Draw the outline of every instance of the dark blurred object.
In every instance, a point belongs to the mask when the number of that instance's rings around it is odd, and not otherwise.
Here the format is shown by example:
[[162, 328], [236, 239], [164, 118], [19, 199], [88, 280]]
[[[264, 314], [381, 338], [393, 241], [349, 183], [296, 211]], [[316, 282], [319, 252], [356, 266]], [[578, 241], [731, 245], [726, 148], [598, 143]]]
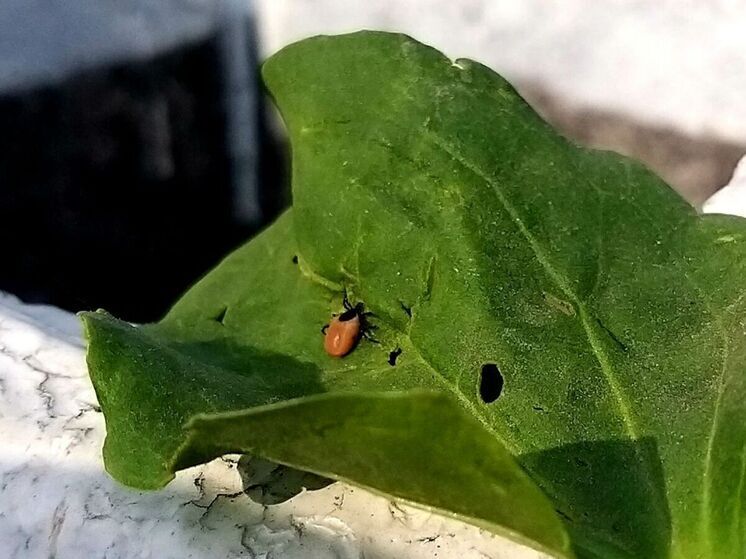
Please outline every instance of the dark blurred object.
[[[0, 36], [7, 27], [41, 26], [45, 34], [13, 45], [0, 41], [0, 58], [6, 48], [26, 49], [31, 63], [26, 80], [20, 64], [0, 64], [0, 188], [0, 238], [4, 239], [0, 269], [0, 288], [31, 302], [46, 302], [72, 310], [102, 307], [130, 321], [156, 320], [184, 290], [232, 248], [273, 217], [284, 199], [276, 187], [260, 193], [258, 160], [268, 145], [262, 146], [252, 22], [249, 11], [231, 2], [165, 2], [156, 8], [149, 2], [63, 2], [15, 4], [0, 5]], [[59, 53], [44, 50], [68, 48], [67, 57], [58, 62]], [[269, 180], [279, 180], [276, 169], [266, 171]], [[267, 162], [277, 162], [277, 156], [265, 152]], [[98, 43], [109, 59], [99, 59]], [[80, 42], [88, 43], [85, 57], [80, 50]], [[75, 29], [64, 28], [75, 15]], [[69, 64], [71, 72], [61, 71], [59, 64]], [[145, 17], [147, 30], [136, 26]]]

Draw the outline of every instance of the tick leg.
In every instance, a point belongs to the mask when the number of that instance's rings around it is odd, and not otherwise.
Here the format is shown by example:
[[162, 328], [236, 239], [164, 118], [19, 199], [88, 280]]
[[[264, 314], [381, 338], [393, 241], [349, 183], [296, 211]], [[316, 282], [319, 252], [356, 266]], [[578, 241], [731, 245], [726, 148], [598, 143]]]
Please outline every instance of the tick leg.
[[366, 312], [360, 313], [360, 316], [363, 317], [373, 317], [377, 318], [377, 315], [374, 313], [370, 311], [368, 311]]
[[329, 324], [325, 324], [321, 329], [321, 333], [325, 335], [329, 327]]
[[348, 299], [347, 291], [345, 286], [343, 293], [343, 307], [347, 310], [352, 310], [352, 307], [353, 308]]
[[370, 333], [368, 332], [363, 332], [362, 335], [365, 339], [371, 342], [376, 344], [380, 344], [380, 341], [372, 337]]

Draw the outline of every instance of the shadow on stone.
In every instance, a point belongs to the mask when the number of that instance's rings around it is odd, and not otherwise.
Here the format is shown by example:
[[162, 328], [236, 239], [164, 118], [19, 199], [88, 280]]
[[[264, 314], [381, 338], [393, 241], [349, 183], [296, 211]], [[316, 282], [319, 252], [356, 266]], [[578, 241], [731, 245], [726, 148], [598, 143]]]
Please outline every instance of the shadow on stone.
[[286, 501], [299, 494], [304, 490], [318, 490], [330, 485], [334, 481], [313, 474], [271, 462], [260, 458], [245, 455], [240, 458], [237, 468], [242, 480], [244, 491], [253, 501], [266, 505], [275, 505]]
[[520, 456], [519, 461], [550, 497], [572, 536], [578, 557], [667, 557], [670, 548], [671, 523], [661, 462], [654, 438], [646, 437], [636, 441], [617, 440], [576, 443]]

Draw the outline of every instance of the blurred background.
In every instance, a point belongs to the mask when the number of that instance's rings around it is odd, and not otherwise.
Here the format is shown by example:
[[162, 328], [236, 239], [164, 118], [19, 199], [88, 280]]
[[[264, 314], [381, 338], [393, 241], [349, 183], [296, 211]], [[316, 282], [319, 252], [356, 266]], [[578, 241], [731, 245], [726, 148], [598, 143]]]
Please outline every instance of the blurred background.
[[289, 203], [288, 151], [282, 127], [262, 89], [257, 70], [261, 60], [284, 45], [310, 35], [370, 28], [405, 32], [444, 51], [448, 56], [478, 59], [508, 78], [537, 110], [567, 136], [590, 146], [615, 150], [645, 161], [696, 206], [727, 182], [746, 145], [746, 3], [741, 0], [463, 0], [455, 2], [419, 0], [1, 0], [0, 15], [0, 288], [29, 302], [54, 304], [73, 311], [102, 307], [130, 321], [158, 320], [173, 301], [226, 253], [266, 225]]

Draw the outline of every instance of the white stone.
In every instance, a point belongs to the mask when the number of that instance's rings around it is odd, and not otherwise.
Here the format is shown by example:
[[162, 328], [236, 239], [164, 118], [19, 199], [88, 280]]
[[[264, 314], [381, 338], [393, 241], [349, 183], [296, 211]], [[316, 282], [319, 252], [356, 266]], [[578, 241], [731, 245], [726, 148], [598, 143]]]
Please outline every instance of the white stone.
[[235, 457], [226, 457], [183, 472], [161, 492], [138, 492], [119, 485], [104, 472], [100, 453], [105, 431], [103, 418], [87, 375], [79, 323], [75, 315], [50, 307], [24, 305], [10, 295], [0, 295], [0, 559], [152, 558], [157, 559], [211, 558], [292, 559], [365, 559], [450, 558], [539, 559], [542, 555], [463, 523], [407, 507], [346, 484], [335, 483], [316, 491], [306, 491], [279, 505], [264, 506], [253, 501], [242, 491]]
[[347, 32], [366, 28], [404, 32], [445, 52], [451, 58], [466, 57], [481, 61], [515, 83], [536, 83], [573, 106], [619, 113], [653, 125], [668, 126], [693, 135], [709, 135], [737, 142], [746, 142], [746, 34], [746, 3], [741, 0], [673, 0], [624, 2], [619, 0], [467, 0], [456, 2], [429, 0], [256, 0], [264, 54], [270, 54], [289, 43], [311, 35]]
[[702, 210], [705, 213], [715, 213], [736, 215], [746, 217], [746, 156], [738, 164], [728, 185], [717, 192], [704, 203]]

